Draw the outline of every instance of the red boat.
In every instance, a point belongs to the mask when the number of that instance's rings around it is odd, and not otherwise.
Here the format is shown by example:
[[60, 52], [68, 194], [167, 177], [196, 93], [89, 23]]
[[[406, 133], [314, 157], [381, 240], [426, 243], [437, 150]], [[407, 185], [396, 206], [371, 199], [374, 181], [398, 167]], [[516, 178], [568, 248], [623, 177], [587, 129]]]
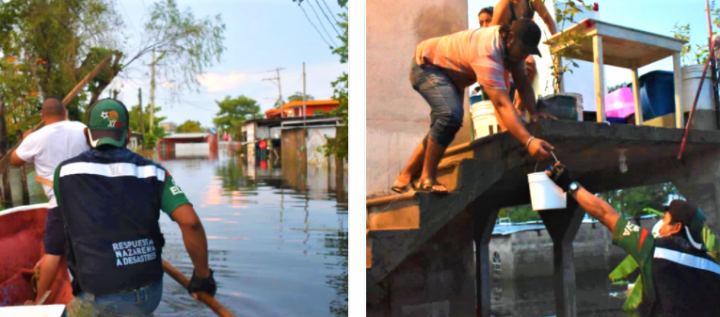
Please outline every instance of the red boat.
[[[35, 273], [35, 269], [39, 264], [41, 258], [44, 253], [43, 240], [47, 215], [47, 204], [38, 204], [36, 205], [22, 206], [5, 210], [0, 212], [0, 306], [9, 306], [22, 305], [28, 300], [34, 300], [36, 296], [30, 281]], [[65, 261], [63, 260], [55, 280], [51, 288], [51, 293], [44, 305], [57, 304], [67, 305], [73, 299], [70, 275]]]

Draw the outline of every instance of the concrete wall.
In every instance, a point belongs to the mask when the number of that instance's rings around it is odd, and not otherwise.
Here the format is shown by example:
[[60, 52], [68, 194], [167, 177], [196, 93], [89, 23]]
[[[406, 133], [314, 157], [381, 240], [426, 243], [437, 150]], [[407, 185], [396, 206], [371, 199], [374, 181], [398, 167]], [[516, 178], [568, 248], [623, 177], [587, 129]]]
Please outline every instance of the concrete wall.
[[319, 128], [309, 127], [306, 143], [307, 151], [307, 161], [309, 165], [317, 167], [326, 167], [328, 163], [328, 159], [323, 152], [318, 151], [320, 147], [321, 147], [327, 143], [326, 137], [333, 138], [336, 136], [337, 127], [317, 127]]
[[457, 316], [475, 316], [475, 275], [473, 263], [474, 257], [472, 239], [472, 220], [469, 213], [464, 212], [449, 223], [442, 229], [416, 253], [410, 256], [381, 283], [368, 291], [366, 316], [372, 317], [385, 316], [409, 317], [422, 316], [444, 317]]
[[[420, 95], [409, 84], [409, 73], [416, 44], [426, 39], [467, 29], [467, 0], [397, 0], [395, 1], [368, 1], [366, 9], [366, 74], [367, 78], [366, 139], [366, 196], [376, 196], [389, 192], [392, 180], [398, 174], [417, 145], [428, 132], [430, 121], [429, 116], [430, 108]], [[466, 102], [465, 124], [456, 137], [455, 143], [469, 141], [471, 134], [470, 119]]]
[[[552, 241], [546, 229], [540, 229], [531, 231], [525, 231], [503, 236], [497, 235], [492, 237], [489, 246], [490, 258], [492, 262], [493, 253], [497, 252], [500, 257], [500, 279], [510, 279], [528, 277], [553, 276], [553, 246]], [[609, 230], [599, 223], [594, 224], [584, 223], [580, 228], [573, 243], [575, 268], [577, 273], [596, 270], [603, 270], [609, 272], [623, 259], [627, 256], [626, 252], [611, 243], [612, 236]], [[657, 220], [650, 220], [644, 219], [639, 226], [650, 230]]]

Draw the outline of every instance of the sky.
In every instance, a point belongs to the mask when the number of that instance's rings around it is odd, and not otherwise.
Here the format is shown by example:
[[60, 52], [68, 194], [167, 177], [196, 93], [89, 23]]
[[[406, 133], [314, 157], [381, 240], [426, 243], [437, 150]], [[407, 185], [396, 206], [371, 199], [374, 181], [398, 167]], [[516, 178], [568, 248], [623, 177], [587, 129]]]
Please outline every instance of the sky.
[[[187, 90], [178, 101], [172, 101], [169, 89], [163, 86], [169, 83], [158, 82], [156, 90], [156, 105], [163, 108], [157, 115], [167, 117], [166, 121], [170, 121], [179, 124], [187, 120], [196, 120], [206, 127], [213, 127], [212, 119], [219, 110], [216, 101], [229, 96], [233, 98], [243, 95], [256, 100], [261, 106], [262, 111], [272, 108], [278, 97], [278, 86], [262, 79], [276, 77], [276, 67], [285, 68], [280, 71], [283, 99], [296, 92], [302, 92], [302, 63], [306, 63], [306, 92], [317, 100], [330, 98], [334, 92], [331, 83], [347, 69], [347, 64], [341, 64], [337, 55], [333, 55], [326, 41], [332, 41], [339, 46], [341, 41], [336, 38], [337, 34], [321, 11], [319, 5], [327, 12], [326, 4], [335, 17], [342, 11], [335, 0], [305, 0], [302, 5], [319, 32], [314, 29], [299, 6], [291, 0], [177, 0], [179, 8], [183, 11], [190, 7], [196, 19], [214, 16], [220, 13], [226, 27], [224, 44], [225, 48], [220, 62], [207, 69], [207, 73], [199, 77], [200, 82], [199, 93]], [[147, 105], [149, 101], [150, 74], [149, 55], [143, 60], [134, 62], [128, 75], [114, 80], [112, 86], [121, 91], [118, 98], [128, 105], [138, 105], [138, 88], [142, 88], [143, 103]], [[119, 0], [116, 9], [125, 22], [123, 33], [127, 36], [131, 54], [136, 52], [142, 28], [147, 21], [152, 0]], [[325, 33], [312, 9], [316, 11], [332, 39]], [[327, 14], [332, 22], [333, 17]]]
[[[599, 19], [606, 22], [666, 36], [672, 36], [672, 31], [675, 24], [681, 25], [690, 24], [691, 35], [691, 43], [693, 47], [697, 44], [707, 44], [708, 34], [708, 27], [704, 0], [598, 0], [599, 8]], [[605, 66], [606, 88], [625, 82], [631, 82], [631, 74], [629, 70], [610, 66]], [[493, 6], [499, 1], [495, 0], [468, 0], [468, 19], [470, 28], [480, 27], [476, 16], [482, 8], [488, 6]], [[672, 58], [667, 58], [639, 69], [639, 75], [655, 70], [667, 70], [672, 71]], [[718, 33], [718, 26], [713, 26], [714, 31]], [[539, 18], [539, 23], [543, 23]]]

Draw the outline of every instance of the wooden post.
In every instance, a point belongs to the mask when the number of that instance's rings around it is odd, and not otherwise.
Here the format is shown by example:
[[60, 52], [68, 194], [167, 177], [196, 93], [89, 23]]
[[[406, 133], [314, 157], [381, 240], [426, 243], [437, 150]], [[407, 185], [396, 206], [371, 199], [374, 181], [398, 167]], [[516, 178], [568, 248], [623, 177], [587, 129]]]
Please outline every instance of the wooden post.
[[596, 106], [597, 118], [597, 122], [602, 123], [606, 121], [606, 116], [604, 104], [605, 86], [603, 54], [602, 40], [602, 36], [597, 35], [593, 37], [594, 66], [595, 82]]
[[[8, 139], [7, 130], [7, 126], [4, 113], [4, 97], [0, 103], [0, 122], [1, 126], [0, 133], [0, 152], [4, 157], [8, 153], [7, 149], [9, 144]], [[2, 199], [2, 206], [6, 208], [12, 207], [12, 193], [9, 180], [9, 172], [6, 168], [2, 173], [2, 182], [3, 186]], [[9, 160], [9, 154], [8, 157]]]
[[30, 205], [29, 189], [27, 175], [25, 166], [24, 165], [19, 168], [21, 180], [22, 188], [22, 201], [23, 205]]
[[553, 241], [554, 259], [554, 285], [556, 305], [556, 315], [559, 317], [572, 317], [577, 316], [575, 273], [573, 259], [573, 248], [572, 243], [582, 222], [584, 216], [584, 212], [573, 198], [568, 198], [566, 209], [541, 211], [539, 213]]
[[140, 107], [139, 122], [141, 129], [142, 140], [141, 147], [142, 150], [145, 150], [145, 132], [143, 115], [144, 109], [142, 102], [142, 97], [141, 88], [138, 89], [139, 107]]
[[469, 210], [473, 216], [473, 237], [475, 244], [476, 291], [476, 305], [478, 312], [478, 316], [485, 317], [490, 317], [491, 288], [490, 285], [491, 276], [489, 250], [489, 243], [499, 210], [495, 209], [489, 210], [481, 208], [477, 202], [473, 202], [468, 206]]
[[638, 68], [634, 66], [631, 70], [632, 76], [632, 82], [633, 96], [635, 108], [635, 122], [636, 126], [641, 126], [643, 123], [643, 117], [641, 101], [640, 96], [640, 88], [638, 76]]
[[673, 55], [674, 88], [675, 92], [675, 124], [676, 128], [681, 129], [684, 127], [684, 105], [682, 104], [683, 100], [682, 81], [682, 73], [680, 59], [680, 53], [676, 51]]

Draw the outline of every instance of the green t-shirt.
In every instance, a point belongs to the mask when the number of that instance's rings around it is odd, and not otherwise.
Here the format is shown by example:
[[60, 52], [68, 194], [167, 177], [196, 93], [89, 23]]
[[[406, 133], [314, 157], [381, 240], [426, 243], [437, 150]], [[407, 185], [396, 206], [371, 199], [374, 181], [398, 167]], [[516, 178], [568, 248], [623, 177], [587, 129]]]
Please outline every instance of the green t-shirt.
[[170, 173], [166, 171], [165, 186], [163, 192], [161, 203], [161, 210], [171, 217], [172, 212], [176, 210], [179, 206], [190, 203], [188, 199], [184, 193], [176, 183]]
[[631, 223], [624, 218], [620, 216], [615, 228], [612, 240], [613, 244], [618, 246], [627, 252], [637, 262], [641, 272], [643, 284], [643, 298], [654, 300], [655, 296], [653, 282], [651, 272], [651, 264], [654, 253], [654, 238], [649, 231]]

